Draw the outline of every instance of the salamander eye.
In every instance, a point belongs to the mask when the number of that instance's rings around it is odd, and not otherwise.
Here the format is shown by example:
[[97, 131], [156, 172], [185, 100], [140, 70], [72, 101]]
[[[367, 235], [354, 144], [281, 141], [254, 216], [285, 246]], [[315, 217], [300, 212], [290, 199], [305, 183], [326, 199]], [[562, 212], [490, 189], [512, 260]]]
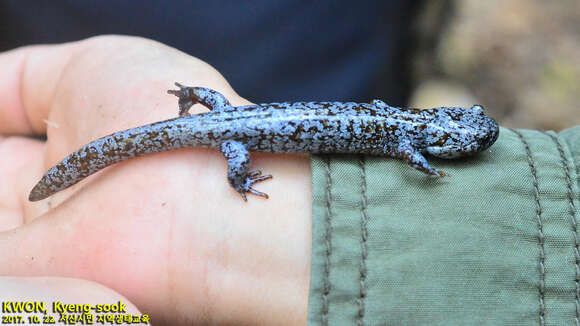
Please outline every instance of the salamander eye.
[[474, 113], [482, 114], [484, 113], [484, 109], [483, 106], [479, 105], [473, 105], [471, 109], [472, 111], [473, 109]]
[[377, 107], [378, 108], [382, 108], [380, 109], [385, 108], [389, 106], [384, 102], [380, 100], [376, 99], [375, 99], [373, 100], [372, 100], [371, 104]]

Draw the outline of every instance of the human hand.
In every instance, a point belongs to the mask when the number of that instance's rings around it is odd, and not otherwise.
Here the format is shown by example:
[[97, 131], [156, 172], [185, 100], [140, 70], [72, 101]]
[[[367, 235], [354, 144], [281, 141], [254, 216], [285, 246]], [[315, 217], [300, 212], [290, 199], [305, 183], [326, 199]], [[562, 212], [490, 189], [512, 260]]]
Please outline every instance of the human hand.
[[[165, 92], [177, 81], [190, 85], [209, 87], [221, 92], [234, 106], [250, 103], [238, 96], [219, 73], [203, 62], [156, 42], [133, 37], [105, 36], [62, 45], [27, 47], [0, 54], [0, 134], [5, 136], [0, 140], [0, 228], [7, 231], [0, 233], [0, 276], [53, 276], [91, 280], [111, 288], [130, 299], [142, 312], [151, 315], [153, 324], [227, 323], [242, 324], [305, 324], [308, 293], [311, 217], [310, 171], [308, 158], [304, 156], [254, 154], [253, 166], [273, 175], [275, 180], [259, 183], [259, 190], [270, 194], [269, 200], [251, 196], [246, 204], [226, 181], [226, 162], [216, 150], [186, 149], [150, 155], [114, 165], [47, 199], [36, 203], [27, 202], [28, 193], [45, 171], [81, 145], [113, 132], [178, 116], [177, 99]], [[21, 136], [47, 133], [48, 139], [44, 142]], [[206, 108], [196, 104], [190, 112], [204, 112]]]

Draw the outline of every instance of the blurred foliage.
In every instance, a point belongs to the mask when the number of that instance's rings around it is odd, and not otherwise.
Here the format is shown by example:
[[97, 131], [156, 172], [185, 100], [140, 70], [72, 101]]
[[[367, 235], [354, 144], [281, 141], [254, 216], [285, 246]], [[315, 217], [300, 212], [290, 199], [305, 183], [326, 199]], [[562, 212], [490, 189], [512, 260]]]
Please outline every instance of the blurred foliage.
[[472, 0], [427, 2], [422, 15], [416, 25], [420, 35], [415, 64], [414, 78], [418, 87], [411, 104], [417, 106], [462, 105], [467, 98], [484, 105], [490, 114], [499, 120], [502, 125], [512, 127], [560, 130], [580, 123], [580, 1], [574, 0], [548, 1], [537, 0], [485, 1]]

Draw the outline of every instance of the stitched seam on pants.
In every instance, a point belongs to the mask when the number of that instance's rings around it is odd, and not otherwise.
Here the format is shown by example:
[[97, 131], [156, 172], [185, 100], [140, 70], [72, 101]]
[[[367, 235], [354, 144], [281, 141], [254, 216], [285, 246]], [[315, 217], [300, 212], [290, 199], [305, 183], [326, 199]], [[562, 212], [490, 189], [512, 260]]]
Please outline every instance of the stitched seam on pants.
[[332, 213], [331, 209], [332, 195], [331, 191], [332, 183], [330, 165], [330, 158], [326, 155], [324, 159], [326, 164], [325, 167], [326, 182], [325, 193], [326, 204], [325, 219], [325, 260], [323, 282], [321, 324], [324, 325], [328, 325], [329, 304], [329, 300], [328, 298], [331, 290], [330, 277], [330, 272], [331, 264], [330, 259], [332, 252]]
[[359, 157], [359, 164], [361, 172], [361, 201], [360, 205], [361, 227], [361, 260], [359, 270], [359, 288], [358, 309], [358, 314], [356, 322], [358, 326], [363, 326], [364, 324], [365, 309], [366, 289], [367, 267], [366, 263], [367, 255], [367, 238], [368, 234], [367, 225], [368, 220], [367, 209], [367, 191], [365, 159], [364, 155]]
[[536, 205], [536, 216], [538, 231], [538, 239], [540, 251], [539, 260], [539, 283], [538, 287], [539, 295], [539, 323], [541, 326], [545, 326], [545, 316], [546, 312], [545, 305], [545, 279], [546, 275], [545, 270], [545, 236], [543, 231], [542, 210], [541, 202], [540, 201], [539, 188], [535, 163], [528, 143], [520, 132], [512, 129], [520, 139], [524, 147], [531, 173], [534, 192], [534, 198]]
[[572, 232], [574, 241], [574, 249], [573, 247], [575, 262], [574, 268], [575, 272], [575, 324], [580, 326], [580, 255], [579, 251], [580, 245], [579, 240], [577, 235], [578, 227], [575, 204], [574, 202], [573, 185], [570, 171], [569, 162], [564, 152], [562, 144], [556, 136], [550, 135], [556, 144], [561, 160], [563, 171], [566, 179], [568, 203], [568, 207], [569, 211], [572, 228]]

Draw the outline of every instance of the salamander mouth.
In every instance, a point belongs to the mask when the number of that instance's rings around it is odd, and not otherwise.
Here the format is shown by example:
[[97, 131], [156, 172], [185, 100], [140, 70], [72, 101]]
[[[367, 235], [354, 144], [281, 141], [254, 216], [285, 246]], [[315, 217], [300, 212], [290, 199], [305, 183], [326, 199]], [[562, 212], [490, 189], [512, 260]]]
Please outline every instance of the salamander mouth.
[[488, 133], [482, 138], [476, 141], [479, 145], [479, 147], [477, 151], [482, 151], [487, 149], [492, 145], [495, 143], [499, 136], [499, 128], [495, 122], [494, 120], [495, 127], [491, 128], [490, 129]]
[[444, 159], [451, 159], [461, 157], [470, 156], [474, 154], [485, 150], [495, 143], [499, 135], [499, 129], [496, 124], [494, 129], [492, 126], [488, 132], [481, 137], [477, 138], [470, 142], [462, 146], [453, 145], [441, 146], [435, 146], [427, 147], [426, 150], [430, 155]]

